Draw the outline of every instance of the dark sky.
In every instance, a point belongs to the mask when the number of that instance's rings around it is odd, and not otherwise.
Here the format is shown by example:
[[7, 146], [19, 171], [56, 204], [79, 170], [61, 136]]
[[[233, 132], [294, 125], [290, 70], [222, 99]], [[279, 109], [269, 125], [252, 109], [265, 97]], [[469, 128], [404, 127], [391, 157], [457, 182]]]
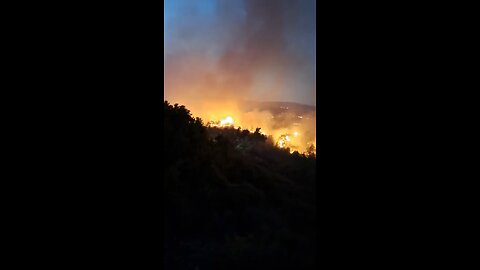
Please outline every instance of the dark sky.
[[164, 38], [165, 52], [165, 99], [175, 103], [191, 99], [246, 99], [264, 101], [287, 101], [315, 105], [316, 82], [315, 73], [316, 44], [315, 7], [315, 0], [164, 0], [165, 10], [165, 34]]

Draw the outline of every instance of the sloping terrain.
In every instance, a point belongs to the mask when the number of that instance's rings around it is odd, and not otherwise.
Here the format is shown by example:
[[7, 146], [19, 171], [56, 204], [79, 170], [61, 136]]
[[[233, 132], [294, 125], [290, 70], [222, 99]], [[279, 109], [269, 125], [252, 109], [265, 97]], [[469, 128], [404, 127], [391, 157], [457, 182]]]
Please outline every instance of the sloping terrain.
[[249, 101], [245, 101], [241, 103], [245, 111], [250, 111], [254, 110], [267, 111], [271, 112], [274, 115], [278, 115], [282, 113], [289, 112], [296, 115], [305, 115], [317, 112], [316, 111], [316, 107], [308, 105], [296, 103], [288, 102], [263, 102]]
[[315, 246], [316, 237], [315, 232], [315, 177], [316, 171], [314, 155], [290, 154], [287, 150], [278, 148], [268, 142], [267, 138], [258, 131], [254, 132], [231, 128], [206, 128], [201, 119], [192, 117], [185, 107], [164, 102], [165, 119], [164, 156], [166, 170], [164, 175], [165, 197], [165, 269], [313, 269], [316, 251]]

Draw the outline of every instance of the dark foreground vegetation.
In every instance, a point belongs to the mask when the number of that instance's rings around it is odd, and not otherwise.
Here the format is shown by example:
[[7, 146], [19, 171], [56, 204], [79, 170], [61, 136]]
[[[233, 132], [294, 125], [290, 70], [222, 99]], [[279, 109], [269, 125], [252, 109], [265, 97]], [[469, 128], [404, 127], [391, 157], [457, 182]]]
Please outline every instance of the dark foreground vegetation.
[[315, 168], [315, 155], [290, 154], [287, 150], [276, 148], [259, 131], [252, 133], [247, 130], [206, 128], [200, 118], [194, 119], [185, 107], [164, 102], [164, 109], [164, 148], [165, 172], [164, 176], [165, 196], [165, 269], [314, 269], [316, 250]]

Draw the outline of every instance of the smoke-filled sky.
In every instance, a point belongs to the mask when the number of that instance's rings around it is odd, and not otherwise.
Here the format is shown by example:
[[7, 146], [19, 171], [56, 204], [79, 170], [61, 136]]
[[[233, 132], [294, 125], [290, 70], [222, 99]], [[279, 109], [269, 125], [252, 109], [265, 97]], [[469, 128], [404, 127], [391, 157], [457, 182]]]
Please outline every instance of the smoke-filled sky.
[[165, 99], [171, 102], [185, 104], [201, 100], [232, 100], [283, 101], [315, 105], [316, 87], [315, 68], [316, 49], [315, 0], [164, 0], [165, 9], [164, 13], [165, 31], [164, 41], [165, 49], [165, 74], [164, 89]]

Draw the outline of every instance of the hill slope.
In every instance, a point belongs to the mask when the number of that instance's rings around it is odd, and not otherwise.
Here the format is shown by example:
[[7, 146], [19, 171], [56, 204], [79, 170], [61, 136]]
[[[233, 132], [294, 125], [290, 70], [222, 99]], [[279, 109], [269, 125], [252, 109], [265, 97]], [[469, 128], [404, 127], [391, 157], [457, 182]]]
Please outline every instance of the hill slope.
[[304, 115], [316, 112], [316, 107], [308, 105], [290, 102], [265, 102], [247, 101], [242, 102], [242, 107], [247, 111], [254, 110], [256, 109], [262, 111], [268, 111], [275, 115], [282, 113], [288, 112], [292, 113], [296, 115]]
[[200, 118], [194, 119], [186, 108], [164, 102], [165, 120], [164, 157], [166, 169], [164, 174], [165, 198], [165, 231], [166, 269], [249, 269], [313, 269], [315, 253], [315, 157], [289, 153], [270, 144], [266, 137], [257, 132], [252, 133], [246, 130], [206, 128]]

